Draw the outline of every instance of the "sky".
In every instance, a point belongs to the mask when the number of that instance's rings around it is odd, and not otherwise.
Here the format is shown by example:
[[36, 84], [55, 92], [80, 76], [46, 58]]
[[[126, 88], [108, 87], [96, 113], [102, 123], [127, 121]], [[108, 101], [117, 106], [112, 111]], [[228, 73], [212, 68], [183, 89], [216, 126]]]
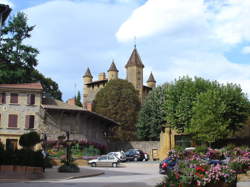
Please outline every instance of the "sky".
[[0, 3], [6, 3], [12, 6], [12, 16], [21, 10], [27, 14], [29, 25], [36, 25], [31, 38], [26, 42], [41, 51], [38, 57], [39, 64], [36, 68], [46, 76], [51, 78], [58, 83], [63, 95], [64, 101], [75, 96], [78, 90], [82, 92], [83, 86], [82, 77], [89, 66], [94, 79], [98, 80], [98, 73], [107, 72], [113, 59], [119, 71], [119, 78], [126, 78], [125, 66], [130, 56], [135, 44], [144, 64], [144, 85], [152, 71], [158, 85], [168, 82], [172, 82], [182, 76], [201, 77], [211, 80], [216, 80], [222, 83], [234, 83], [239, 84], [245, 93], [250, 96], [250, 0], [244, 0], [0, 0]]

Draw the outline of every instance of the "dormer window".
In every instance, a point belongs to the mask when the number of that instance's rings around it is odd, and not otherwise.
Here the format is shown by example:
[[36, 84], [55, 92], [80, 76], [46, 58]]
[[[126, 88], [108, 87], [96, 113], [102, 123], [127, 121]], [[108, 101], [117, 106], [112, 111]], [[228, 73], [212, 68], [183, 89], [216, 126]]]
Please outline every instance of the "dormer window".
[[27, 104], [30, 105], [34, 105], [35, 103], [35, 94], [29, 94], [27, 97]]
[[18, 94], [14, 93], [11, 93], [10, 102], [12, 104], [18, 104]]

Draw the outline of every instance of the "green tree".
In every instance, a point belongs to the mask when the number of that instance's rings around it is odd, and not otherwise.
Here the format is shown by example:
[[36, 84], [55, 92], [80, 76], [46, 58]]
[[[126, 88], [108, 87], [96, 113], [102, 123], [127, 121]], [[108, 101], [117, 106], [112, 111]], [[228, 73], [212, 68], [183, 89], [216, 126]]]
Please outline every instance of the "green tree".
[[165, 106], [166, 112], [166, 120], [168, 124], [182, 132], [191, 133], [195, 139], [210, 142], [214, 141], [232, 134], [237, 130], [241, 128], [243, 123], [247, 120], [249, 113], [249, 101], [239, 86], [232, 84], [222, 85], [215, 81], [210, 81], [199, 78], [192, 79], [188, 77], [184, 77], [167, 86], [166, 97], [166, 102]]
[[193, 115], [190, 127], [187, 130], [187, 132], [192, 133], [196, 139], [205, 141], [209, 142], [213, 142], [233, 134], [242, 127], [248, 118], [249, 114], [249, 102], [245, 94], [244, 94], [239, 86], [232, 84], [227, 84], [226, 86], [222, 85], [218, 88], [213, 90], [209, 90], [199, 95], [193, 107]]
[[75, 96], [76, 105], [80, 107], [82, 107], [83, 106], [81, 102], [81, 98], [80, 91], [78, 91], [76, 98]]
[[34, 28], [34, 26], [27, 26], [27, 18], [24, 13], [19, 12], [17, 15], [10, 19], [7, 25], [3, 27], [2, 32], [2, 36], [0, 39], [0, 83], [28, 83], [40, 81], [42, 84], [46, 92], [55, 98], [61, 99], [61, 93], [58, 87], [57, 83], [50, 79], [45, 77], [34, 68], [38, 65], [37, 56], [40, 52], [31, 46], [24, 43], [24, 41], [31, 37], [31, 32]]
[[194, 139], [201, 141], [209, 142], [211, 143], [217, 140], [227, 136], [229, 133], [229, 120], [223, 118], [225, 112], [227, 107], [223, 100], [221, 90], [217, 89], [213, 90], [209, 90], [206, 92], [202, 93], [198, 96], [196, 101], [193, 107], [193, 114], [190, 126], [185, 131], [192, 134]]
[[94, 105], [94, 111], [115, 121], [119, 123], [119, 126], [113, 129], [113, 137], [122, 140], [131, 140], [135, 138], [136, 134], [136, 130], [135, 125], [137, 118], [138, 112], [140, 108], [140, 104], [138, 94], [135, 89], [133, 85], [127, 81], [118, 79], [119, 80], [112, 80], [107, 83], [107, 85], [98, 92], [95, 98]]
[[165, 105], [165, 98], [167, 85], [165, 83], [164, 85], [156, 87], [156, 88], [152, 90], [146, 98], [140, 110], [137, 123], [136, 125], [137, 129], [137, 135], [139, 139], [144, 140], [159, 140], [159, 136], [161, 129], [162, 125], [165, 121], [166, 116]]
[[168, 124], [175, 128], [180, 132], [183, 132], [185, 128], [189, 126], [191, 122], [193, 111], [192, 113], [193, 102], [197, 99], [197, 95], [201, 93], [206, 92], [208, 89], [213, 88], [218, 86], [218, 83], [216, 81], [212, 82], [196, 77], [193, 79], [189, 77], [183, 77], [176, 80], [175, 81], [175, 82], [171, 84], [167, 87], [165, 109], [167, 114], [166, 116], [166, 120]]

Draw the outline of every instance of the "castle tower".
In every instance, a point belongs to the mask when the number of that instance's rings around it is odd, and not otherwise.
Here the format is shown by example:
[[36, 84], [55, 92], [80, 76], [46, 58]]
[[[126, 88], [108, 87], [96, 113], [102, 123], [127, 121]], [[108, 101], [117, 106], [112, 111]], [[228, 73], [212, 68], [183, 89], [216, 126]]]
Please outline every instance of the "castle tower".
[[108, 71], [108, 81], [116, 79], [118, 79], [118, 72], [120, 71], [118, 71], [114, 62], [114, 60], [113, 60], [111, 65]]
[[153, 72], [151, 72], [149, 77], [147, 81], [147, 83], [148, 87], [155, 88], [156, 84], [156, 82], [152, 73]]
[[127, 78], [128, 82], [130, 82], [134, 85], [135, 89], [139, 91], [140, 97], [142, 96], [143, 86], [143, 70], [144, 66], [139, 55], [137, 51], [136, 46], [135, 47], [125, 67], [127, 71]]
[[84, 85], [83, 90], [83, 101], [85, 101], [85, 99], [88, 95], [89, 93], [89, 89], [86, 84], [91, 83], [93, 78], [93, 76], [92, 76], [90, 71], [88, 67], [83, 77], [83, 81]]

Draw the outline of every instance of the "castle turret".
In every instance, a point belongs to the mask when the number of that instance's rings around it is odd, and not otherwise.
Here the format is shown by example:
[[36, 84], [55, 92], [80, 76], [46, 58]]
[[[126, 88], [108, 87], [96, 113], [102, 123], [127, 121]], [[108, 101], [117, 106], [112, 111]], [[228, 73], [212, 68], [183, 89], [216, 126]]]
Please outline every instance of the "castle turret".
[[147, 83], [148, 87], [155, 88], [156, 84], [156, 82], [152, 73], [153, 72], [151, 72], [149, 77], [147, 81]]
[[111, 65], [108, 71], [108, 81], [111, 80], [118, 79], [118, 72], [120, 71], [118, 71], [114, 62], [114, 60], [113, 60]]
[[139, 55], [137, 51], [136, 46], [135, 47], [125, 67], [127, 70], [127, 80], [133, 84], [136, 90], [138, 90], [140, 94], [140, 96], [142, 95], [143, 83], [143, 70], [144, 66]]
[[88, 95], [89, 93], [89, 89], [87, 85], [85, 84], [91, 83], [93, 78], [93, 76], [92, 76], [90, 71], [88, 67], [83, 77], [84, 86], [83, 89], [83, 101], [85, 101], [85, 99]]

